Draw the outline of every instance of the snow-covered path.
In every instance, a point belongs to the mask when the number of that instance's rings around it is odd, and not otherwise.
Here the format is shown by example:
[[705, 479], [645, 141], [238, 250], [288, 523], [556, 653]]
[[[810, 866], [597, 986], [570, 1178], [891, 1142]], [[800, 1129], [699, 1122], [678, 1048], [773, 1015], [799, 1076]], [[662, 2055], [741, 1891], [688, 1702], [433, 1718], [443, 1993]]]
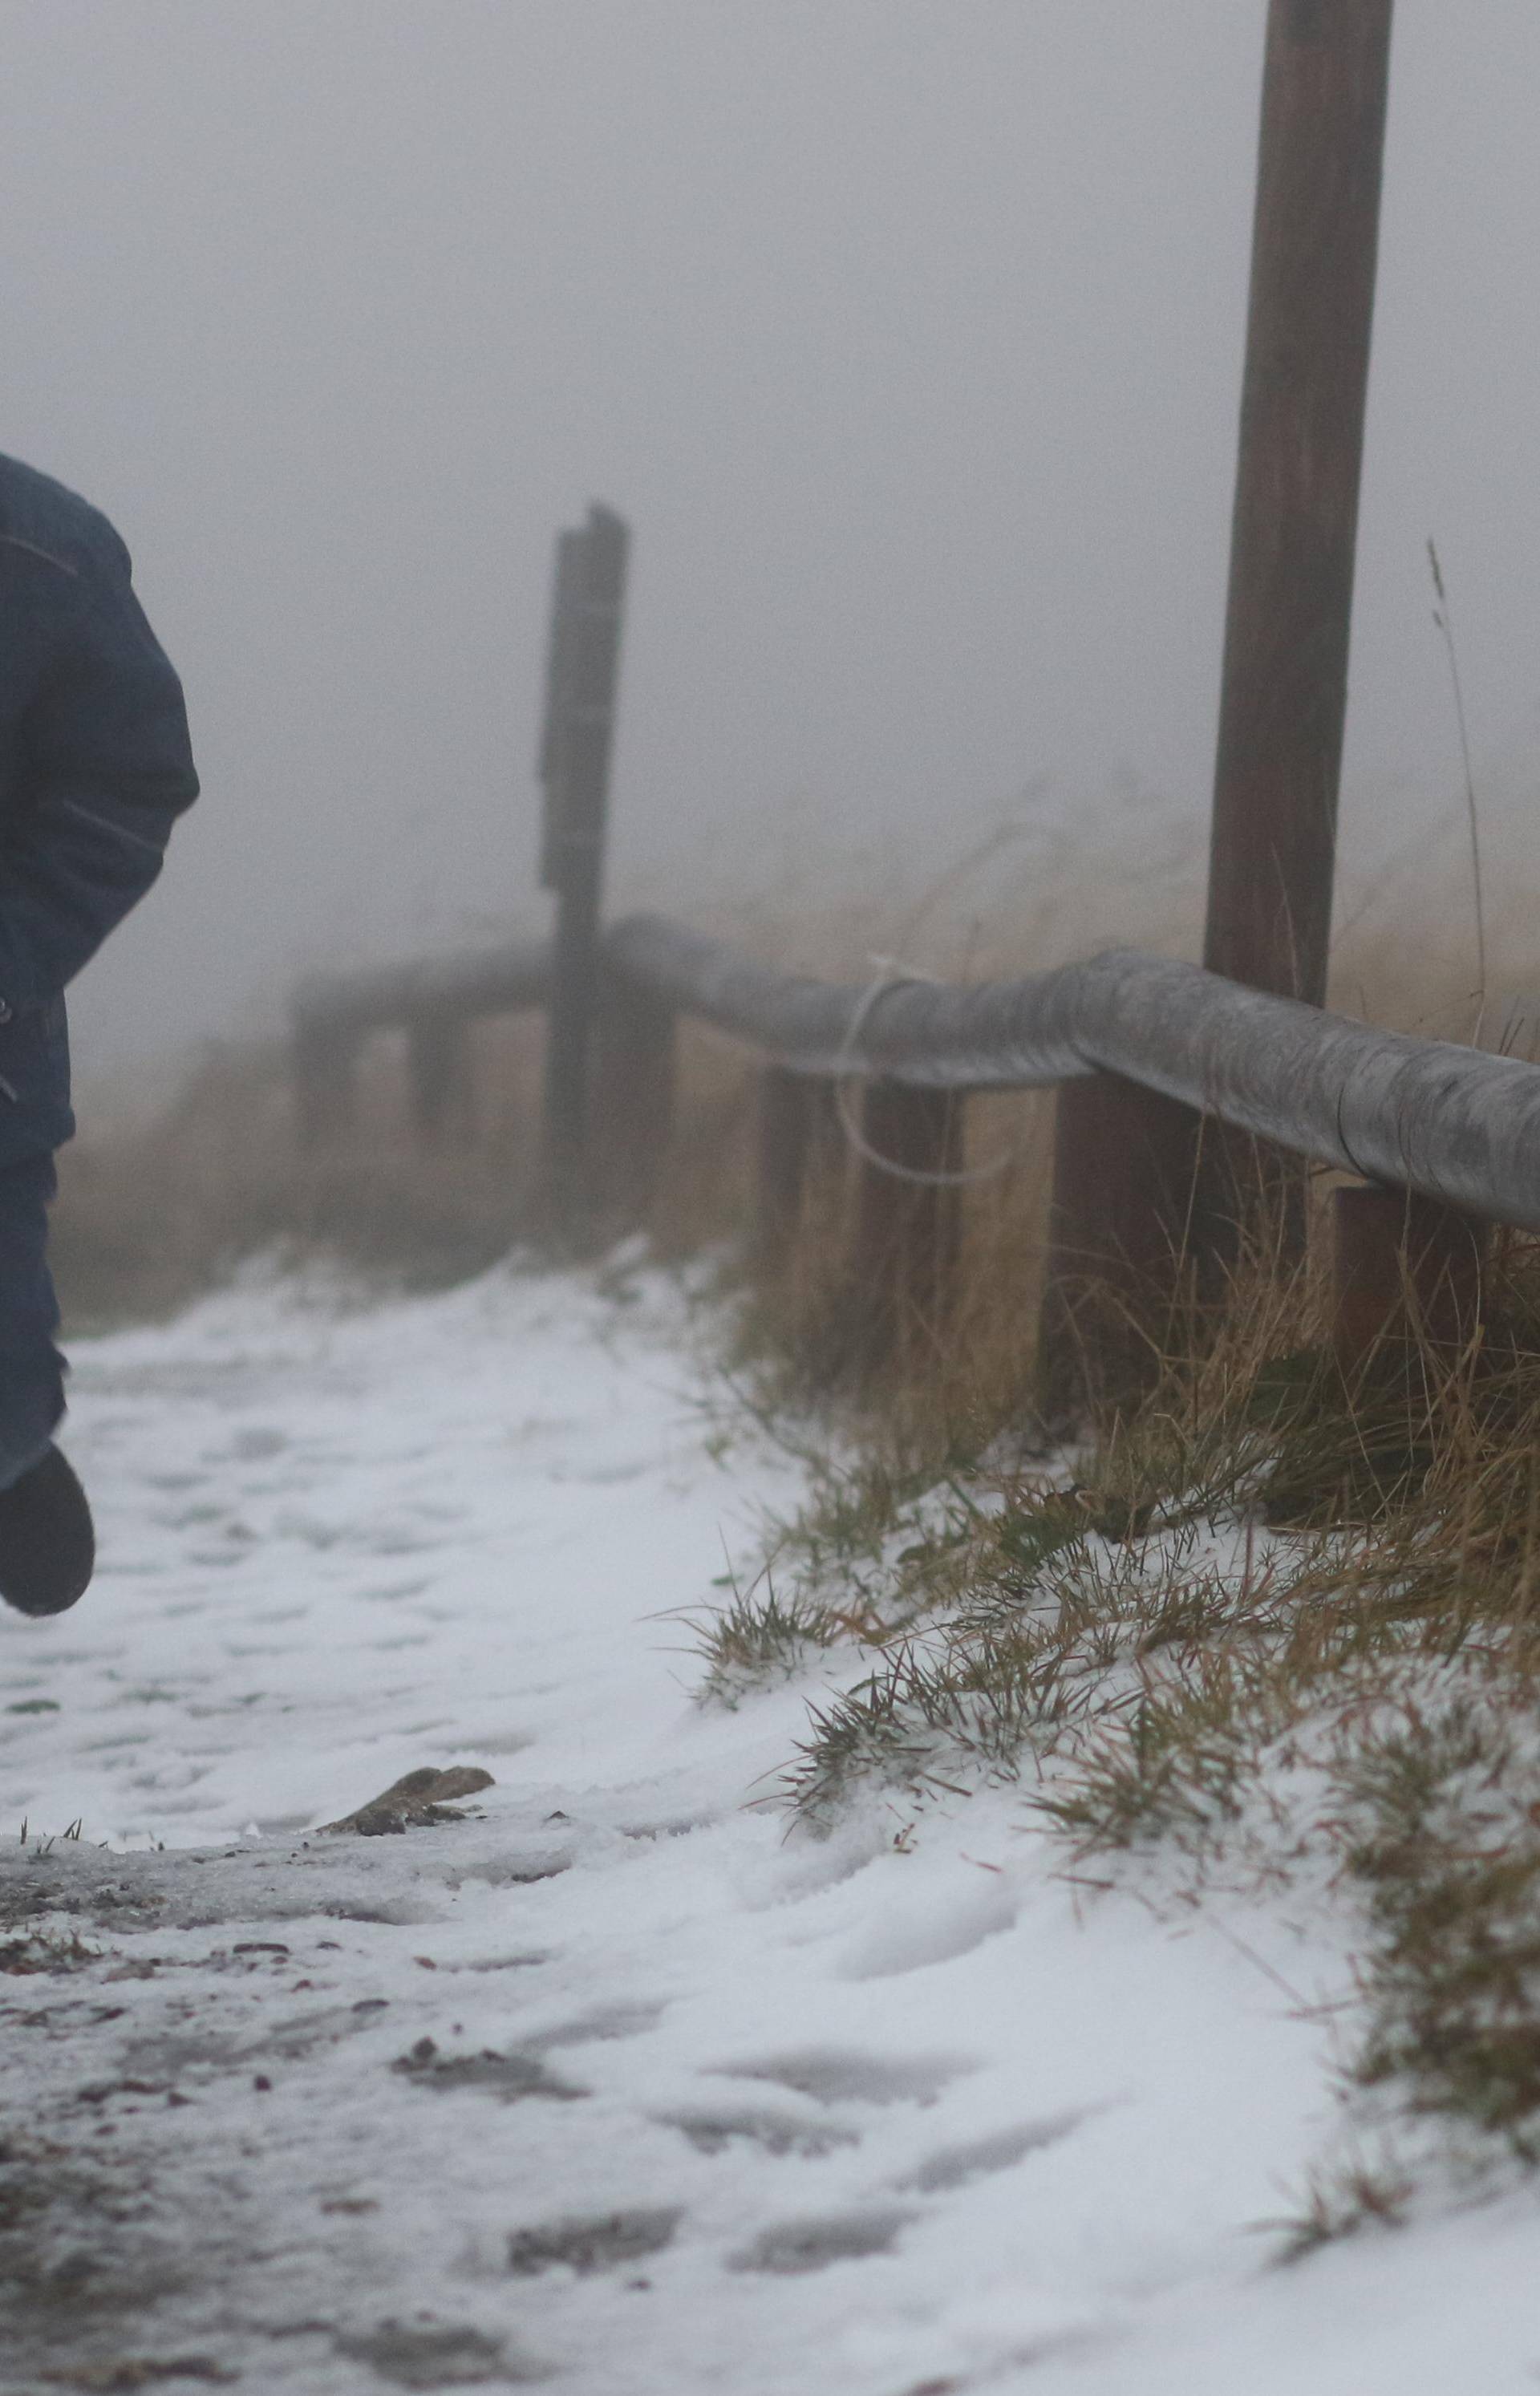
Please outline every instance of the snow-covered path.
[[[1285, 1993], [1337, 1994], [1345, 1958], [1259, 1901], [1181, 1913], [1075, 1885], [1007, 1791], [930, 1815], [912, 1834], [878, 1804], [818, 1844], [746, 1803], [798, 1737], [805, 1692], [781, 1691], [728, 1714], [693, 1708], [682, 1631], [657, 1616], [709, 1600], [726, 1544], [749, 1551], [756, 1507], [795, 1501], [794, 1470], [748, 1433], [728, 1446], [703, 1410], [669, 1291], [501, 1273], [454, 1295], [346, 1316], [256, 1287], [79, 1353], [71, 1442], [97, 1494], [107, 1563], [92, 1598], [60, 1625], [0, 1627], [0, 2388], [119, 2389], [219, 2381], [305, 2395], [543, 2381], [585, 2396], [935, 2396], [974, 2389], [1062, 2396], [1409, 2396], [1540, 2383], [1539, 2223], [1521, 2193], [1275, 2270], [1251, 2225], [1289, 2209], [1332, 2124], [1330, 2031]], [[364, 1842], [312, 1833], [416, 1765], [490, 1769], [472, 1820]]]

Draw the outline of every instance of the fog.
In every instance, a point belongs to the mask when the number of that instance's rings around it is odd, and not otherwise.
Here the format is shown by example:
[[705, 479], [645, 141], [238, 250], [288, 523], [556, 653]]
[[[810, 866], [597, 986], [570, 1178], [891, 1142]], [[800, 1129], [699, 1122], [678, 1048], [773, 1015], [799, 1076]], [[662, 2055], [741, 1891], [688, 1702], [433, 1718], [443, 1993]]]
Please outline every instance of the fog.
[[[1210, 785], [1255, 153], [1264, 0], [5, 0], [0, 113], [2, 447], [53, 472], [108, 509], [131, 544], [144, 604], [185, 678], [205, 791], [159, 889], [77, 988], [77, 1052], [99, 1078], [195, 1038], [272, 1027], [299, 969], [533, 925], [536, 727], [551, 535], [597, 496], [631, 517], [636, 540], [616, 782], [615, 897], [691, 905], [776, 888], [861, 849], [923, 878], [1024, 806], [1082, 835], [1089, 876], [1138, 810], [1201, 827]], [[1540, 721], [1540, 318], [1534, 307], [1540, 16], [1532, 0], [1400, 0], [1343, 816], [1349, 873], [1408, 846], [1461, 872], [1457, 749], [1424, 549], [1436, 533], [1454, 600], [1479, 773], [1509, 890], [1540, 880], [1535, 757]]]

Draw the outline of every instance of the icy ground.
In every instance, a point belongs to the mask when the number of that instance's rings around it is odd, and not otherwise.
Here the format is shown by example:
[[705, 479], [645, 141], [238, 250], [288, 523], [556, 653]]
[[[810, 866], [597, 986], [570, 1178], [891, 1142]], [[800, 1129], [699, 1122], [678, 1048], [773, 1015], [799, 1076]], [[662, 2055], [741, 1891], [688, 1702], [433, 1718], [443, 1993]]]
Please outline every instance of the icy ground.
[[[1540, 2223], [1528, 2195], [1431, 2205], [1411, 2230], [1362, 2236], [1285, 2270], [1254, 2225], [1290, 2211], [1333, 2126], [1333, 2017], [1314, 2009], [1348, 1988], [1348, 1949], [1277, 1898], [1180, 1909], [1147, 1886], [1078, 1886], [1007, 1791], [930, 1813], [912, 1832], [878, 1805], [818, 1844], [748, 1803], [790, 1752], [807, 1691], [781, 1690], [729, 1714], [695, 1709], [681, 1630], [658, 1617], [710, 1599], [724, 1551], [751, 1551], [756, 1507], [795, 1502], [795, 1470], [752, 1433], [723, 1445], [669, 1289], [503, 1273], [451, 1296], [351, 1315], [258, 1287], [78, 1352], [72, 1444], [97, 1493], [105, 1564], [93, 1595], [60, 1625], [0, 1621], [0, 2385], [27, 2391], [219, 2385], [315, 2394], [549, 2382], [580, 2396], [933, 2396], [975, 2389], [1051, 2396], [1498, 2396], [1540, 2386]], [[410, 1768], [458, 1764], [496, 1776], [468, 1820], [366, 1840], [315, 1833]]]

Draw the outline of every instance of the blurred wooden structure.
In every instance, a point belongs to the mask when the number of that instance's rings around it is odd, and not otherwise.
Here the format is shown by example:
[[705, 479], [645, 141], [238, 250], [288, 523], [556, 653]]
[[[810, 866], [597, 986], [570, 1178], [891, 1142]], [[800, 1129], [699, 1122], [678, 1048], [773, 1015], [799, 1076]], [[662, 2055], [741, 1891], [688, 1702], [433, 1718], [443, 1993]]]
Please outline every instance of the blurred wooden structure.
[[[877, 1362], [910, 1326], [938, 1330], [952, 1294], [967, 1177], [964, 1121], [969, 1092], [1060, 1085], [1044, 1327], [1049, 1405], [1068, 1408], [1118, 1383], [1229, 1245], [1254, 1161], [1284, 1157], [1363, 1178], [1337, 1205], [1339, 1347], [1345, 1360], [1384, 1337], [1411, 1305], [1447, 1341], [1467, 1338], [1480, 1320], [1482, 1223], [1540, 1231], [1540, 1067], [1378, 1032], [1323, 1011], [1392, 0], [1270, 0], [1203, 966], [1117, 952], [1014, 983], [831, 985], [778, 973], [676, 924], [642, 916], [601, 931], [603, 868], [629, 532], [602, 506], [557, 542], [541, 751], [543, 882], [558, 900], [553, 943], [310, 984], [296, 1002], [294, 1055], [301, 1134], [311, 1146], [347, 1133], [359, 1045], [383, 1022], [405, 1026], [414, 1120], [426, 1145], [464, 1136], [467, 1025], [479, 1014], [526, 1005], [548, 1010], [544, 1158], [551, 1221], [640, 1219], [670, 1134], [678, 1018], [691, 1017], [749, 1045], [762, 1059], [756, 1245], [773, 1268], [795, 1243], [810, 1165], [833, 1140], [855, 1153], [852, 1262], [867, 1362]], [[858, 1124], [830, 1095], [861, 1083]]]

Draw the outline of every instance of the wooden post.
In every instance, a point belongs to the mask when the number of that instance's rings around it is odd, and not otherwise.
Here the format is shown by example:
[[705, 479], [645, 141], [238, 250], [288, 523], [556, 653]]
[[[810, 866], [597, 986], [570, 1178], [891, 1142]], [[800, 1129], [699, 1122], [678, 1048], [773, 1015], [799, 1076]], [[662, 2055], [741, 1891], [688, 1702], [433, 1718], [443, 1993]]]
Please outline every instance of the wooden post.
[[1186, 1295], [1185, 1266], [1200, 1122], [1194, 1111], [1115, 1074], [1100, 1073], [1062, 1084], [1057, 1094], [1053, 1189], [1040, 1342], [1040, 1400], [1047, 1421], [1063, 1424], [1088, 1407], [1135, 1396], [1148, 1384], [1176, 1333]]
[[[1392, 0], [1270, 0], [1214, 808], [1205, 964], [1235, 979], [1320, 1004], [1325, 988], [1364, 408], [1373, 307]], [[1303, 1232], [1302, 1178], [1291, 1165], [1263, 1164], [1257, 1144], [1208, 1123], [1200, 1141], [1192, 1114], [1109, 1076], [1064, 1085], [1058, 1108], [1054, 1218], [1042, 1338], [1046, 1404], [1058, 1415], [1124, 1382], [1170, 1317], [1177, 1255], [1192, 1256], [1205, 1297], [1219, 1296], [1241, 1221], [1258, 1214], [1258, 1191], [1280, 1205], [1285, 1246]]]
[[1334, 1348], [1338, 1366], [1351, 1380], [1377, 1357], [1394, 1364], [1427, 1350], [1453, 1357], [1465, 1350], [1482, 1322], [1489, 1228], [1436, 1201], [1380, 1184], [1341, 1186], [1334, 1192]]
[[1326, 978], [1365, 403], [1374, 287], [1392, 0], [1270, 0], [1215, 776], [1205, 965], [1249, 985], [1321, 1004]]
[[677, 1079], [677, 1023], [673, 1009], [641, 990], [610, 985], [605, 991], [599, 1017], [593, 1111], [594, 1144], [597, 1151], [595, 1184], [604, 1208], [634, 1222], [645, 1218], [672, 1134]]
[[868, 1369], [882, 1364], [912, 1334], [931, 1338], [942, 1327], [953, 1297], [961, 1247], [961, 1190], [953, 1181], [905, 1178], [956, 1175], [963, 1156], [963, 1095], [876, 1080], [864, 1086], [861, 1122], [864, 1141], [883, 1164], [861, 1158], [852, 1264], [858, 1327], [858, 1362]]
[[293, 1041], [292, 1062], [299, 1144], [302, 1153], [312, 1153], [348, 1135], [355, 1125], [357, 1107], [356, 1080], [358, 1035], [352, 1029], [307, 1020], [297, 1025]]
[[[1393, 0], [1269, 0], [1247, 329], [1215, 784], [1204, 964], [1256, 988], [1321, 1005], [1326, 985], [1366, 391], [1370, 358]], [[1274, 1207], [1285, 1248], [1297, 1252], [1305, 1229], [1302, 1171], [1219, 1131], [1208, 1141], [1194, 1238], [1211, 1295], [1216, 1293], [1243, 1223]]]
[[411, 1119], [419, 1147], [430, 1151], [448, 1145], [468, 1146], [473, 1132], [473, 1091], [471, 1066], [470, 1026], [465, 1015], [439, 1009], [420, 1009], [407, 1018], [406, 1055]]
[[762, 1069], [758, 1076], [758, 1096], [755, 1249], [760, 1268], [774, 1271], [784, 1262], [794, 1243], [801, 1219], [810, 1151], [814, 1139], [816, 1109], [829, 1085], [773, 1063]]
[[559, 539], [540, 770], [546, 795], [542, 852], [543, 877], [558, 897], [549, 1005], [544, 1111], [546, 1176], [553, 1214], [564, 1227], [581, 1198], [589, 1130], [589, 1069], [599, 995], [599, 930], [604, 854], [629, 535], [621, 517], [595, 504], [582, 531]]

